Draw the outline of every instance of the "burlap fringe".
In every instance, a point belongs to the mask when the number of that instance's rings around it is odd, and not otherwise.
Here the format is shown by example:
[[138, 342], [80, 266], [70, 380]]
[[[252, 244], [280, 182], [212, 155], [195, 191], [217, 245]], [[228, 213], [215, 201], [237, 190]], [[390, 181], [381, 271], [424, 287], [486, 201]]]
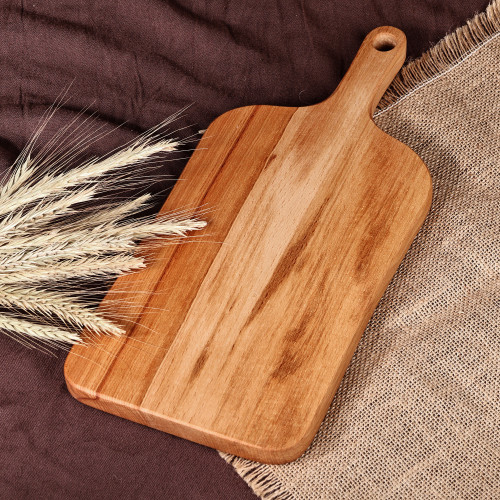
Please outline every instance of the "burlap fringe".
[[225, 453], [219, 452], [222, 458], [226, 460], [247, 483], [252, 489], [256, 495], [267, 500], [293, 500], [293, 496], [286, 490], [282, 486], [278, 479], [268, 470], [262, 469], [267, 466]]
[[444, 38], [426, 52], [419, 58], [406, 64], [398, 74], [380, 101], [375, 115], [393, 106], [402, 99], [410, 95], [418, 89], [464, 60], [480, 47], [500, 34], [500, 0], [494, 0], [485, 10], [470, 20], [466, 24]]
[[[448, 35], [425, 53], [420, 58], [410, 62], [402, 68], [380, 102], [376, 114], [387, 109], [458, 64], [490, 40], [500, 35], [500, 0], [494, 0], [483, 13], [477, 15], [455, 31]], [[258, 496], [267, 500], [293, 500], [293, 495], [283, 487], [278, 477], [274, 475], [269, 466], [250, 461], [225, 453], [219, 452], [222, 458], [226, 460], [247, 483]]]

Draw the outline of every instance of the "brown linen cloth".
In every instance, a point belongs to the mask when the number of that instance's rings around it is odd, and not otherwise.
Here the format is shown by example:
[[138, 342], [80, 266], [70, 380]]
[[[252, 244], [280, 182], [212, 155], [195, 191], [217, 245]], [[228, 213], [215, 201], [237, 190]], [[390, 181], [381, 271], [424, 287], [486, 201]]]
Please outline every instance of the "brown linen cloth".
[[[94, 153], [103, 153], [188, 104], [192, 104], [179, 126], [191, 125], [185, 135], [206, 127], [213, 118], [230, 108], [255, 103], [307, 105], [327, 97], [349, 65], [364, 36], [377, 25], [395, 25], [407, 33], [409, 55], [415, 57], [487, 4], [487, 0], [447, 0], [376, 1], [358, 0], [291, 2], [216, 1], [104, 0], [0, 0], [0, 168], [4, 171], [27, 141], [42, 113], [73, 80], [68, 101], [49, 127], [53, 131], [69, 122], [80, 109], [90, 105], [108, 128], [126, 121], [126, 125], [94, 146]], [[0, 334], [0, 498], [203, 498], [232, 499], [255, 498], [253, 493], [215, 451], [91, 409], [73, 400], [66, 390], [62, 369], [64, 353], [55, 358], [28, 350]], [[179, 174], [184, 162], [166, 163], [163, 173]]]
[[319, 433], [305, 455], [293, 463], [275, 466], [262, 465], [225, 455], [262, 498], [299, 499], [487, 499], [500, 498], [500, 165], [500, 1], [496, 3], [466, 28], [458, 31], [405, 71], [407, 82], [395, 86], [401, 97], [385, 97], [385, 107], [374, 116], [378, 126], [416, 151], [427, 164], [433, 179], [434, 194], [431, 212], [373, 316]]

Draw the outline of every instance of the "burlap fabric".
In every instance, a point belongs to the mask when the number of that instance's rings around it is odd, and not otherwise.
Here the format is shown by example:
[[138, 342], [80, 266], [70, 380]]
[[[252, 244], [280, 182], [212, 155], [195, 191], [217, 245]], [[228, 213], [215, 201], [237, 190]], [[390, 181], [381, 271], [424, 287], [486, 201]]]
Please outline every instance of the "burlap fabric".
[[379, 127], [417, 151], [432, 173], [434, 192], [433, 205], [430, 214], [374, 314], [329, 411], [310, 449], [296, 462], [277, 466], [264, 465], [224, 455], [261, 498], [325, 499], [405, 499], [444, 498], [491, 499], [500, 497], [499, 369], [500, 353], [499, 320], [500, 144], [500, 3], [496, 3], [466, 26], [442, 41], [420, 60], [410, 64], [385, 97], [374, 119]]

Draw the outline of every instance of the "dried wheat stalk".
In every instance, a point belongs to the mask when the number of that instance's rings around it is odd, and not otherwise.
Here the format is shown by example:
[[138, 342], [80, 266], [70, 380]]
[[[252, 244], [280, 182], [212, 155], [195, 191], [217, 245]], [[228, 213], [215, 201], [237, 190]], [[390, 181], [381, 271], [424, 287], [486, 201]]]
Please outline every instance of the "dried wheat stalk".
[[108, 190], [125, 188], [140, 180], [142, 172], [139, 167], [160, 159], [162, 155], [176, 150], [180, 143], [164, 136], [166, 122], [142, 135], [136, 140], [106, 157], [89, 159], [74, 165], [85, 149], [98, 136], [83, 123], [68, 125], [34, 155], [35, 145], [43, 128], [54, 112], [50, 110], [39, 129], [12, 166], [9, 177], [0, 188], [0, 327], [7, 335], [30, 345], [46, 344], [54, 346], [80, 342], [79, 330], [84, 328], [93, 333], [119, 335], [123, 333], [122, 329], [108, 318], [104, 318], [88, 300], [88, 291], [80, 285], [96, 278], [110, 278], [145, 267], [144, 252], [136, 253], [138, 241], [154, 237], [184, 238], [188, 232], [205, 227], [205, 222], [183, 212], [169, 216], [136, 218], [150, 204], [151, 196], [147, 194], [119, 203], [109, 201], [106, 196]]

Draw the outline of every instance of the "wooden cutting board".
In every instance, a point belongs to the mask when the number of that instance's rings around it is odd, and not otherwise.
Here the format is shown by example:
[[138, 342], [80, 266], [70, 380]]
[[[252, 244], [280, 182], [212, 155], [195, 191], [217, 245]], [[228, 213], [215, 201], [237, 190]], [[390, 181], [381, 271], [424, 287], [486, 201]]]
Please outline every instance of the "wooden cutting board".
[[[263, 462], [282, 463], [298, 458], [311, 442], [329, 406], [369, 318], [427, 214], [431, 201], [431, 180], [425, 165], [413, 151], [376, 128], [371, 118], [375, 106], [404, 61], [406, 49], [404, 33], [392, 27], [380, 27], [369, 34], [335, 93], [323, 102], [307, 107], [248, 106], [225, 113], [210, 125], [162, 210], [163, 214], [184, 207], [211, 207], [203, 242], [161, 246], [151, 266], [136, 274], [118, 279], [102, 305], [113, 310], [127, 327], [128, 335], [120, 339], [104, 337], [88, 346], [74, 346], [66, 361], [65, 374], [69, 390], [75, 398], [94, 407], [227, 452]], [[113, 303], [119, 296], [122, 306]]]

